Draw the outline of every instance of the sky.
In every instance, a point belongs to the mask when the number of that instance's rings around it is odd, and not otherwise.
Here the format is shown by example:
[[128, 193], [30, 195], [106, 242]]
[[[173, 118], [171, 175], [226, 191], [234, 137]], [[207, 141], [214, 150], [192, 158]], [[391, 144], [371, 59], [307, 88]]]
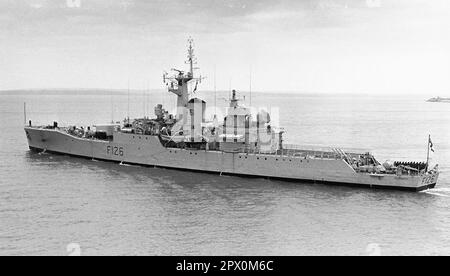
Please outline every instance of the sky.
[[450, 0], [201, 0], [0, 0], [0, 90], [20, 89], [84, 88], [125, 89], [129, 84], [132, 89], [163, 88], [162, 73], [175, 67], [185, 69], [187, 38], [193, 37], [199, 69], [197, 73], [206, 78], [198, 89], [211, 90], [216, 86], [218, 90], [227, 90], [231, 87], [243, 91], [249, 90], [251, 82], [252, 91], [328, 93], [411, 94], [426, 94], [450, 96]]

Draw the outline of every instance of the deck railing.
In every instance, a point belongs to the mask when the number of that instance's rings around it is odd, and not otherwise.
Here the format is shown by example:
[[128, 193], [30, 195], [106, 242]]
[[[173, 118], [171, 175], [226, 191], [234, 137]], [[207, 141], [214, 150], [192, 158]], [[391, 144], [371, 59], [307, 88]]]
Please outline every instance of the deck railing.
[[304, 151], [325, 152], [334, 152], [337, 150], [343, 151], [347, 154], [363, 154], [369, 152], [371, 152], [371, 150], [359, 148], [352, 148], [332, 147], [326, 147], [311, 145], [305, 145], [287, 144], [283, 144], [283, 148], [286, 149], [291, 149]]
[[242, 153], [262, 155], [268, 155], [284, 157], [292, 157], [309, 158], [332, 159], [344, 159], [343, 155], [336, 152], [330, 151], [313, 150], [285, 148], [270, 152], [258, 150], [259, 149], [246, 149], [242, 151]]

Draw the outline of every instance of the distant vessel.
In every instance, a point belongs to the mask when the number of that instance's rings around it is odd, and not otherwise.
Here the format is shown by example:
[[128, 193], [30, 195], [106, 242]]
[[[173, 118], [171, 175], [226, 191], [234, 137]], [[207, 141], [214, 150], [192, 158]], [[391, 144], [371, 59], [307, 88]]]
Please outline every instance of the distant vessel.
[[442, 98], [438, 96], [438, 97], [431, 98], [426, 101], [428, 102], [441, 102], [450, 103], [450, 98]]
[[[370, 152], [360, 152], [334, 148], [325, 149], [303, 147], [298, 145], [288, 145], [283, 142], [283, 130], [272, 126], [270, 115], [263, 111], [253, 115], [249, 108], [240, 103], [234, 90], [229, 100], [228, 112], [220, 124], [216, 115], [210, 122], [205, 119], [206, 102], [189, 94], [188, 84], [195, 84], [195, 91], [202, 78], [194, 78], [195, 61], [193, 45], [190, 39], [188, 49], [189, 72], [173, 69], [174, 75], [164, 74], [163, 79], [169, 91], [177, 96], [177, 114], [171, 115], [160, 104], [155, 107], [155, 118], [125, 119], [123, 123], [91, 126], [87, 127], [59, 127], [57, 121], [48, 126], [33, 126], [30, 120], [25, 128], [30, 150], [64, 154], [98, 160], [113, 161], [117, 163], [169, 168], [211, 173], [261, 177], [294, 181], [300, 183], [305, 182], [412, 190], [418, 191], [435, 187], [439, 174], [437, 165], [430, 169], [428, 159], [424, 162], [397, 162], [380, 164]], [[428, 152], [432, 146], [429, 138]]]

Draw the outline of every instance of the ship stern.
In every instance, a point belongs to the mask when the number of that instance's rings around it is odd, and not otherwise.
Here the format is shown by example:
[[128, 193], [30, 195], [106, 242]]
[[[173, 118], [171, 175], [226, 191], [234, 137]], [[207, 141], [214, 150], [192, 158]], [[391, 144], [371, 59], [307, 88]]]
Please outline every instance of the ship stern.
[[418, 187], [417, 185], [416, 191], [421, 191], [431, 189], [435, 187], [437, 183], [439, 176], [439, 171], [436, 170], [438, 169], [433, 169], [433, 170], [425, 174], [421, 175], [418, 182]]

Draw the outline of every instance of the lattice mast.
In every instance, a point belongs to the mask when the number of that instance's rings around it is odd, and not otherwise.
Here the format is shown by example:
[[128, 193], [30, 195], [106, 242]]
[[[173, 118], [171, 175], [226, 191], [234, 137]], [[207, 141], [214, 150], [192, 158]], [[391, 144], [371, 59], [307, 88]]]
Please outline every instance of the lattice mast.
[[168, 86], [168, 91], [174, 93], [177, 97], [177, 112], [176, 116], [177, 120], [181, 120], [186, 117], [186, 107], [190, 97], [189, 92], [188, 85], [192, 80], [196, 81], [195, 89], [192, 91], [195, 93], [198, 83], [201, 82], [202, 77], [194, 78], [194, 70], [199, 68], [195, 68], [194, 66], [197, 62], [194, 52], [193, 39], [189, 37], [188, 42], [188, 52], [187, 59], [185, 63], [189, 65], [189, 70], [187, 73], [181, 70], [173, 68], [170, 70], [175, 72], [175, 75], [169, 77], [167, 72], [163, 74], [164, 83]]

